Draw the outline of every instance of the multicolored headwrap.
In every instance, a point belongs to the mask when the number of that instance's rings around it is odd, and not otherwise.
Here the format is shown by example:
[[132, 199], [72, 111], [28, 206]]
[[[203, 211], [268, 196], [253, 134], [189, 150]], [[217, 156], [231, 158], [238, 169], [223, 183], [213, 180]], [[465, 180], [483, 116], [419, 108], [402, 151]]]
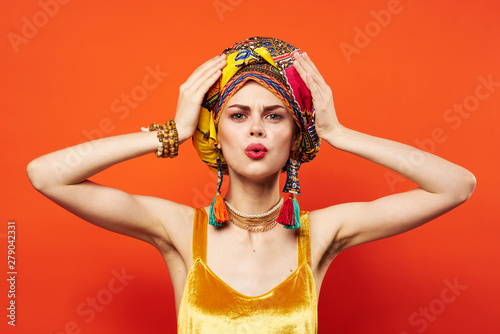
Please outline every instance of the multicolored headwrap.
[[[299, 129], [297, 150], [290, 153], [290, 157], [287, 163], [287, 181], [283, 191], [293, 195], [283, 205], [278, 221], [288, 228], [296, 228], [300, 227], [298, 204], [294, 195], [300, 195], [300, 188], [297, 174], [301, 163], [308, 162], [314, 158], [320, 149], [320, 139], [316, 133], [314, 121], [314, 111], [311, 94], [309, 90], [292, 64], [294, 60], [292, 54], [301, 50], [279, 39], [263, 37], [252, 37], [237, 43], [223, 51], [226, 56], [227, 65], [223, 69], [221, 77], [208, 91], [203, 102], [197, 130], [193, 136], [193, 143], [201, 158], [209, 167], [222, 173], [227, 173], [227, 165], [222, 153], [217, 148], [217, 138], [216, 127], [226, 103], [248, 80], [254, 80], [272, 92], [283, 102]], [[225, 221], [227, 216], [224, 203], [218, 190], [211, 207], [210, 224], [219, 226]]]

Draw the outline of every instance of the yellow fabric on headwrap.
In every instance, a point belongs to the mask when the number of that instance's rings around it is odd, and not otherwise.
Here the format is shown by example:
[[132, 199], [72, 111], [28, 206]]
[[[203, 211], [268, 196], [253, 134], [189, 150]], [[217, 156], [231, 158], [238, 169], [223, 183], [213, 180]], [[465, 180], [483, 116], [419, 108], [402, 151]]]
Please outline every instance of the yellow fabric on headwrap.
[[298, 150], [293, 153], [293, 158], [301, 163], [311, 161], [318, 152], [320, 145], [320, 140], [316, 133], [314, 123], [314, 112], [310, 92], [293, 66], [293, 52], [301, 50], [279, 39], [260, 37], [253, 37], [237, 43], [225, 50], [227, 65], [223, 68], [221, 77], [208, 91], [203, 102], [197, 130], [193, 136], [193, 143], [201, 158], [213, 171], [217, 171], [217, 157], [221, 158], [223, 172], [227, 174], [227, 165], [222, 153], [217, 148], [217, 139], [216, 126], [225, 104], [247, 80], [251, 79], [256, 81], [271, 91], [282, 100], [300, 130], [299, 136], [300, 140]]
[[201, 158], [212, 170], [216, 171], [217, 162], [216, 160], [219, 155], [224, 166], [226, 163], [222, 153], [218, 154], [217, 145], [217, 135], [216, 128], [212, 112], [207, 109], [202, 107], [199, 118], [198, 127], [193, 136], [193, 143]]
[[[265, 60], [272, 65], [276, 67], [276, 65], [272, 57], [267, 50], [263, 47], [259, 47], [252, 51], [257, 54], [249, 56], [242, 59], [235, 59], [241, 54], [236, 52], [227, 56], [226, 60], [227, 64], [224, 68], [222, 72], [222, 77], [220, 87], [225, 87], [228, 82], [243, 66], [248, 65], [253, 62], [258, 60], [258, 56], [257, 58], [256, 55], [261, 56]], [[251, 50], [247, 52], [252, 52]]]
[[[213, 171], [216, 171], [217, 164], [216, 160], [219, 156], [223, 165], [226, 166], [226, 162], [221, 152], [217, 151], [217, 138], [216, 127], [213, 115], [213, 113], [203, 106], [200, 113], [198, 125], [198, 129], [193, 136], [193, 144], [198, 152], [202, 161], [208, 165]], [[265, 47], [259, 47], [252, 51], [255, 55], [251, 54], [250, 57], [246, 57], [242, 59], [236, 59], [240, 53], [233, 53], [227, 56], [226, 59], [227, 64], [222, 71], [222, 75], [220, 79], [219, 87], [225, 87], [229, 80], [244, 66], [248, 65], [257, 60], [261, 57], [274, 66], [276, 65], [272, 57]]]

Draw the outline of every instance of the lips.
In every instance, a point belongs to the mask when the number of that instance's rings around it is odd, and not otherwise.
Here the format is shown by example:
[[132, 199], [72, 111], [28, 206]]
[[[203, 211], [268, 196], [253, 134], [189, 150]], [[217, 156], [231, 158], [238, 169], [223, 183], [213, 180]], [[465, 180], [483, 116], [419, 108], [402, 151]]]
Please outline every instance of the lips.
[[246, 149], [245, 150], [246, 155], [250, 158], [253, 159], [261, 159], [265, 157], [267, 153], [267, 149], [264, 145], [255, 143], [248, 145]]

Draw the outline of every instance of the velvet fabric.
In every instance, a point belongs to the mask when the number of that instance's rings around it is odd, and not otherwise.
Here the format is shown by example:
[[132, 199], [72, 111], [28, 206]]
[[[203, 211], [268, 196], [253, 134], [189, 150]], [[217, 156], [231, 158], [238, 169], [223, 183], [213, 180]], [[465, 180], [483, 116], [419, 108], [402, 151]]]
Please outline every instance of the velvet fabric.
[[219, 278], [206, 264], [207, 215], [204, 209], [196, 209], [193, 233], [193, 264], [188, 274], [180, 306], [178, 318], [178, 334], [210, 334], [239, 333], [308, 334], [317, 333], [317, 295], [314, 278], [310, 266], [310, 241], [308, 212], [302, 211], [300, 215], [302, 228], [296, 230], [298, 255], [298, 268], [283, 281], [271, 290], [259, 296], [247, 296], [236, 291]]

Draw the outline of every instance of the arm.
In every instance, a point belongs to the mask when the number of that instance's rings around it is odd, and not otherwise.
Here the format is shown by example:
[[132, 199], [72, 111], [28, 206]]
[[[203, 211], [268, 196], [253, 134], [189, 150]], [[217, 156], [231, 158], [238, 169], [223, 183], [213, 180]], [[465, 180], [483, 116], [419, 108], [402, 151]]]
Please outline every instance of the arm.
[[315, 104], [317, 130], [320, 137], [334, 147], [377, 163], [401, 174], [417, 184], [419, 188], [409, 191], [380, 198], [372, 202], [340, 204], [311, 213], [311, 220], [315, 219], [329, 238], [329, 249], [334, 254], [353, 246], [402, 233], [417, 227], [443, 214], [467, 200], [472, 193], [475, 186], [475, 178], [470, 172], [461, 167], [434, 155], [400, 143], [363, 134], [346, 128], [338, 122], [335, 112], [331, 90], [325, 82], [310, 59], [306, 56], [295, 56], [298, 61], [296, 68], [311, 89]]
[[[168, 239], [162, 225], [154, 205], [161, 207], [166, 201], [149, 197], [129, 194], [120, 190], [108, 187], [92, 182], [88, 178], [111, 166], [126, 160], [156, 151], [158, 143], [155, 132], [139, 132], [95, 140], [44, 155], [34, 160], [28, 164], [27, 171], [31, 183], [37, 190], [57, 204], [85, 220], [106, 229], [143, 240], [155, 245], [161, 240]], [[171, 203], [169, 210], [176, 211], [181, 209]]]
[[[352, 153], [396, 171], [417, 184], [419, 188], [409, 191], [380, 198], [372, 202], [358, 203], [349, 203], [318, 212], [318, 217], [326, 215], [332, 217], [332, 213], [339, 215], [337, 240], [340, 250], [371, 241], [384, 238], [405, 232], [421, 225], [441, 215], [454, 208], [468, 199], [474, 189], [475, 181], [474, 176], [463, 168], [436, 156], [419, 150], [410, 146], [384, 139], [374, 137], [341, 127], [323, 137], [329, 144], [339, 149]], [[418, 164], [411, 165], [410, 161], [418, 161]]]
[[[167, 248], [174, 243], [175, 233], [180, 233], [178, 227], [179, 222], [192, 220], [194, 212], [191, 208], [158, 198], [128, 194], [123, 191], [100, 185], [88, 180], [88, 178], [113, 165], [146, 154], [156, 152], [158, 145], [157, 132], [139, 132], [95, 140], [47, 154], [30, 162], [27, 167], [28, 178], [37, 190], [62, 207], [82, 218], [100, 227], [149, 242], [158, 248]], [[176, 119], [180, 144], [189, 138], [195, 130], [202, 101], [204, 94], [220, 75], [220, 69], [223, 65], [220, 58], [214, 58], [199, 67], [181, 87], [175, 120]]]

